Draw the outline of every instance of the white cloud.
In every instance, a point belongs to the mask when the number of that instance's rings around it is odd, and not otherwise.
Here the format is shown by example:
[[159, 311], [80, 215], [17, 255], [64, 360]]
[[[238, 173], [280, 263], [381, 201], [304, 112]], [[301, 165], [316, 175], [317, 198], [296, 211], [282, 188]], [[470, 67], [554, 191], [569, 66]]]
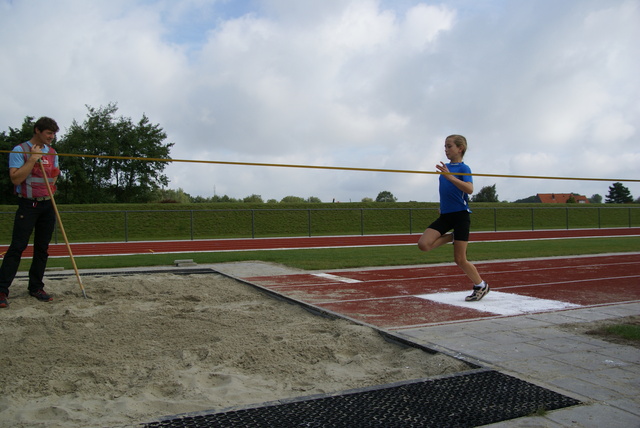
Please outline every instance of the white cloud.
[[456, 12], [444, 6], [431, 6], [424, 4], [418, 4], [407, 11], [405, 20], [405, 24], [402, 30], [404, 34], [404, 40], [401, 41], [416, 50], [422, 50], [435, 41], [436, 37], [442, 32], [450, 30], [452, 28]]
[[[592, 0], [466, 3], [450, 0], [435, 4], [417, 1], [331, 0], [300, 2], [295, 0], [217, 1], [191, 0], [86, 1], [76, 0], [0, 1], [0, 53], [4, 66], [0, 71], [0, 130], [18, 126], [26, 116], [52, 115], [65, 129], [73, 119], [83, 122], [87, 104], [96, 107], [117, 101], [120, 114], [137, 119], [144, 114], [167, 131], [173, 158], [434, 171], [434, 165], [444, 159], [442, 145], [447, 134], [462, 133], [470, 140], [466, 160], [477, 173], [626, 178], [637, 178], [640, 82], [636, 75], [640, 65], [640, 6], [636, 0], [614, 0], [604, 3]], [[437, 176], [399, 174], [176, 163], [166, 168], [173, 187], [194, 195], [212, 196], [214, 184], [218, 193], [240, 198], [254, 193], [277, 199], [287, 195], [318, 196], [325, 200], [358, 200], [388, 189], [401, 200], [437, 200]], [[610, 183], [476, 177], [476, 189], [496, 183], [500, 199], [514, 200], [542, 192], [606, 193]], [[627, 183], [635, 197], [640, 196], [640, 184]]]

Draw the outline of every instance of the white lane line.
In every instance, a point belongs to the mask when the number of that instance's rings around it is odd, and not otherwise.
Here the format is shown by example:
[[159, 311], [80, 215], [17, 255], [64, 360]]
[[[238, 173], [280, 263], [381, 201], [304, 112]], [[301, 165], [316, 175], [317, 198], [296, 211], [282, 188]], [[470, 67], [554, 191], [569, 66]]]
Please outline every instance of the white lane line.
[[466, 302], [465, 297], [471, 293], [467, 292], [460, 292], [438, 293], [418, 295], [416, 297], [440, 303], [502, 315], [515, 315], [553, 311], [557, 310], [583, 307], [580, 305], [560, 301], [537, 298], [515, 294], [496, 291], [490, 291], [480, 302]]
[[348, 283], [358, 283], [362, 282], [362, 281], [344, 277], [339, 276], [325, 273], [318, 273], [312, 275], [315, 276], [323, 278], [341, 282]]

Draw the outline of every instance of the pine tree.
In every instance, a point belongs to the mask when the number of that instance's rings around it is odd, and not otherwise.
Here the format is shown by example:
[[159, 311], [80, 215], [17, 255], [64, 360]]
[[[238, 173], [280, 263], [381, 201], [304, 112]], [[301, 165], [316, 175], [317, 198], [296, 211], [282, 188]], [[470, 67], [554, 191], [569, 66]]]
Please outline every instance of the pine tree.
[[609, 194], [606, 196], [605, 203], [633, 203], [633, 198], [631, 195], [630, 190], [621, 183], [617, 182], [609, 187]]

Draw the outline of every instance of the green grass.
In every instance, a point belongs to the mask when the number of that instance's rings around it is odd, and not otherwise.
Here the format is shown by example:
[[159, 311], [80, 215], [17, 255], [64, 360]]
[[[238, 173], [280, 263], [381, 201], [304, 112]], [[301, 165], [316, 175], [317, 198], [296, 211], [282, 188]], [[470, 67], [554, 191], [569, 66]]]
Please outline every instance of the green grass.
[[607, 335], [612, 335], [622, 339], [640, 342], [640, 325], [626, 324], [621, 324], [602, 328]]
[[528, 416], [533, 417], [543, 417], [547, 415], [548, 413], [547, 409], [546, 409], [543, 404], [542, 406], [538, 407], [535, 411], [528, 415]]
[[[152, 254], [119, 256], [74, 257], [79, 269], [93, 269], [174, 265], [174, 260], [190, 259], [199, 264], [206, 264], [257, 260], [276, 263], [307, 270], [320, 270], [378, 266], [392, 266], [452, 262], [453, 258], [452, 246], [448, 245], [428, 253], [420, 252], [415, 245], [405, 246], [346, 248], [277, 250], [165, 254], [156, 253]], [[624, 252], [637, 252], [640, 248], [640, 237], [621, 237], [617, 238], [595, 238], [502, 242], [470, 242], [468, 256], [472, 261], [577, 255]], [[49, 259], [48, 267], [72, 268], [71, 260], [67, 257]], [[24, 260], [20, 269], [28, 269], [31, 260]]]
[[[630, 316], [611, 322], [607, 320], [598, 322], [598, 321], [591, 323], [584, 327], [580, 326], [586, 334], [598, 336], [598, 337], [611, 342], [631, 346], [640, 347], [640, 316]], [[576, 329], [575, 325], [571, 328]]]

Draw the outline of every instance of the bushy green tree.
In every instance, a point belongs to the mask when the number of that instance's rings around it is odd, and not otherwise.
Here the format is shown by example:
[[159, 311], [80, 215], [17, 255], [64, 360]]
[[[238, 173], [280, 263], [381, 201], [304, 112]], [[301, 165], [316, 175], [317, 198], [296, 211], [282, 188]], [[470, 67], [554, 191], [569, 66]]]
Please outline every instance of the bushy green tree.
[[248, 196], [243, 199], [243, 202], [248, 203], [264, 203], [263, 199], [262, 199], [261, 195], [253, 194], [249, 196]]
[[597, 204], [602, 203], [602, 196], [598, 194], [593, 194], [589, 199], [590, 203], [593, 203]]
[[97, 109], [87, 105], [88, 112], [86, 120], [81, 124], [74, 120], [68, 132], [57, 145], [57, 149], [60, 154], [69, 154], [74, 156], [61, 158], [60, 200], [67, 203], [142, 202], [150, 202], [156, 190], [168, 184], [168, 178], [162, 172], [168, 164], [161, 159], [170, 159], [169, 153], [173, 143], [164, 143], [167, 136], [159, 125], [151, 124], [145, 114], [136, 124], [129, 118], [115, 116], [118, 109], [115, 103]]
[[285, 196], [281, 201], [281, 203], [304, 203], [305, 201], [302, 197], [292, 196]]
[[486, 186], [482, 187], [480, 191], [474, 195], [471, 199], [472, 202], [499, 202], [498, 196], [496, 190], [496, 184], [490, 186]]
[[208, 198], [203, 197], [199, 195], [198, 196], [192, 197], [191, 196], [190, 202], [193, 203], [205, 203], [210, 202], [210, 199]]
[[167, 189], [159, 189], [154, 192], [154, 196], [151, 202], [166, 203], [189, 203], [192, 201], [192, 197], [187, 193], [185, 193], [181, 187], [177, 190]]
[[224, 196], [215, 195], [211, 198], [205, 201], [208, 202], [231, 203], [237, 202], [241, 202], [240, 200], [233, 198], [232, 198], [225, 194]]
[[389, 191], [381, 191], [378, 195], [376, 199], [376, 202], [396, 202], [397, 198]]
[[[33, 117], [27, 116], [20, 127], [16, 128], [9, 127], [8, 132], [0, 132], [0, 150], [12, 151], [15, 146], [29, 140], [33, 137], [33, 130], [35, 122]], [[16, 198], [14, 194], [14, 187], [9, 177], [9, 171], [8, 167], [9, 163], [9, 153], [3, 153], [0, 157], [0, 204], [16, 204]], [[53, 146], [56, 147], [55, 140]]]

